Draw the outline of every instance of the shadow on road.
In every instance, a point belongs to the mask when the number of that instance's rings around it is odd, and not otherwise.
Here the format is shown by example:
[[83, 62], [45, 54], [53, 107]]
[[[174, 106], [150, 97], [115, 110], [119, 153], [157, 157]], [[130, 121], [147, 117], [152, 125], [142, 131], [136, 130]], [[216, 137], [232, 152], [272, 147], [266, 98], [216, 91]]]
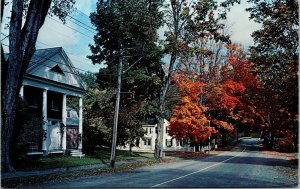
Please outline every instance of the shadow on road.
[[[224, 161], [223, 163], [227, 163], [244, 164], [262, 165], [269, 166], [274, 166], [291, 167], [291, 163], [287, 160], [274, 158], [254, 157], [241, 156], [237, 156], [234, 158], [236, 156], [223, 155], [218, 155], [220, 156], [215, 156], [212, 158], [207, 158], [196, 160], [194, 161], [207, 162], [216, 162], [216, 163]], [[231, 160], [225, 161], [227, 159], [229, 159]]]
[[[225, 161], [224, 163], [245, 164], [261, 165], [270, 166], [274, 166], [291, 167], [291, 163], [289, 160], [280, 158], [272, 157], [262, 157], [264, 156], [259, 150], [259, 145], [263, 142], [259, 140], [251, 138], [252, 139], [241, 139], [239, 144], [234, 147], [231, 151], [232, 152], [245, 152], [237, 156], [232, 156], [227, 154], [225, 155], [219, 154], [221, 155], [211, 156], [207, 158], [199, 159], [198, 159], [194, 161], [207, 162], [220, 162]], [[226, 162], [227, 159], [231, 159], [227, 161]]]

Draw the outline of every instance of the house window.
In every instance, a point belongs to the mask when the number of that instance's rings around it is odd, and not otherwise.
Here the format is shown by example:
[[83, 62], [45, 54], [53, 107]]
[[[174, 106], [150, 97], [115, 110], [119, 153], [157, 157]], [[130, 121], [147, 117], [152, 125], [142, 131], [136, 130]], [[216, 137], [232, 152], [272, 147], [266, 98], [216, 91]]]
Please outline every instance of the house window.
[[166, 139], [166, 145], [167, 147], [171, 147], [172, 145], [172, 139]]
[[27, 101], [29, 101], [28, 104], [29, 102], [29, 107], [34, 108], [38, 108], [38, 104], [37, 99], [32, 98]]
[[51, 121], [51, 125], [54, 125], [52, 126], [57, 125], [58, 121]]
[[57, 100], [56, 99], [52, 99], [51, 102], [51, 110], [58, 111], [59, 111], [58, 104]]
[[168, 128], [166, 126], [166, 135], [168, 132]]
[[144, 141], [144, 145], [147, 146], [151, 146], [151, 138], [146, 139]]
[[149, 128], [149, 133], [152, 134], [152, 130], [153, 129]]
[[49, 70], [58, 74], [64, 75], [64, 73], [61, 68], [57, 65], [56, 65]]
[[148, 128], [146, 128], [146, 134], [148, 134]]
[[67, 111], [67, 117], [70, 118], [70, 111]]

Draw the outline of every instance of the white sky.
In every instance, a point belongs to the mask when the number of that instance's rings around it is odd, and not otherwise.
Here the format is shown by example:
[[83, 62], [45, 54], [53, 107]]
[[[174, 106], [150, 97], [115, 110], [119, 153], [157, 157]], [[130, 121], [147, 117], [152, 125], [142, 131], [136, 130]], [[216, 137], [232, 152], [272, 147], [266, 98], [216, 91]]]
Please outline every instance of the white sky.
[[253, 41], [251, 35], [252, 32], [260, 28], [260, 25], [251, 20], [251, 22], [249, 19], [250, 13], [245, 11], [245, 9], [251, 7], [252, 4], [246, 2], [246, 0], [242, 0], [241, 4], [236, 4], [233, 6], [228, 14], [228, 22], [231, 27], [230, 31], [231, 29], [232, 37], [231, 35], [232, 42], [239, 43], [240, 43], [246, 48], [251, 45], [253, 45]]
[[[52, 19], [59, 20], [56, 18], [46, 18], [45, 23], [39, 33], [37, 45], [37, 49], [42, 48], [59, 47], [63, 47], [69, 57], [73, 63], [75, 67], [79, 68], [82, 70], [94, 72], [98, 72], [100, 65], [93, 65], [90, 60], [85, 57], [91, 54], [88, 45], [93, 43], [93, 35], [91, 27], [93, 27], [88, 18], [89, 14], [95, 10], [97, 0], [77, 0], [75, 7], [82, 13], [75, 12], [71, 15], [76, 19], [85, 24], [84, 26], [89, 30], [87, 30], [74, 23], [68, 19], [66, 25], [66, 26]], [[237, 43], [241, 43], [246, 49], [249, 45], [253, 45], [253, 41], [250, 35], [251, 33], [259, 28], [259, 25], [248, 19], [249, 13], [245, 11], [245, 8], [252, 6], [245, 1], [247, 0], [242, 0], [241, 4], [236, 4], [231, 9], [228, 15], [228, 23], [231, 25], [232, 41]], [[6, 18], [1, 26], [1, 33], [8, 34], [8, 31], [4, 29], [4, 25], [9, 21]], [[4, 15], [9, 15], [10, 7], [5, 7]], [[8, 44], [7, 38], [2, 41], [3, 44]], [[9, 49], [5, 46], [4, 46], [5, 53]], [[1, 40], [5, 37], [1, 34]]]

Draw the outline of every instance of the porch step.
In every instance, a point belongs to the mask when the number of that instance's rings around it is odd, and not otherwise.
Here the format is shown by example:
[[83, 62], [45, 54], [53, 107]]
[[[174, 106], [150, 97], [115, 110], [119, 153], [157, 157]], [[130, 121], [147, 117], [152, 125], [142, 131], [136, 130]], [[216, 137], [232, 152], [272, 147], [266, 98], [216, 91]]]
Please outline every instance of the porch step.
[[51, 154], [63, 154], [65, 152], [62, 150], [52, 150], [47, 153]]
[[70, 155], [74, 157], [81, 157], [79, 158], [84, 157], [85, 157], [85, 153], [84, 155], [80, 150], [70, 150]]

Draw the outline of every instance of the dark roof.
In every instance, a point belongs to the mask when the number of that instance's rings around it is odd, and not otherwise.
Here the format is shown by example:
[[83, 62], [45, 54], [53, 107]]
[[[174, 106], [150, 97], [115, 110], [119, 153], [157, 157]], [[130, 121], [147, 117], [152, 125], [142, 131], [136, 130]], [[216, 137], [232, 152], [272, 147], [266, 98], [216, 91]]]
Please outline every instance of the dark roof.
[[[40, 64], [36, 64], [38, 63], [47, 60], [48, 58], [49, 57], [60, 51], [63, 48], [61, 47], [56, 47], [52, 48], [42, 49], [37, 49], [34, 53], [31, 59], [27, 68], [27, 70], [28, 70], [39, 65]], [[4, 53], [4, 57], [6, 61], [8, 58], [9, 53]]]
[[41, 49], [37, 49], [34, 53], [28, 66], [27, 69], [28, 70], [39, 65], [39, 64], [36, 63], [42, 62], [46, 60], [51, 56], [59, 52], [60, 50], [61, 52], [62, 47], [55, 47], [53, 48]]

